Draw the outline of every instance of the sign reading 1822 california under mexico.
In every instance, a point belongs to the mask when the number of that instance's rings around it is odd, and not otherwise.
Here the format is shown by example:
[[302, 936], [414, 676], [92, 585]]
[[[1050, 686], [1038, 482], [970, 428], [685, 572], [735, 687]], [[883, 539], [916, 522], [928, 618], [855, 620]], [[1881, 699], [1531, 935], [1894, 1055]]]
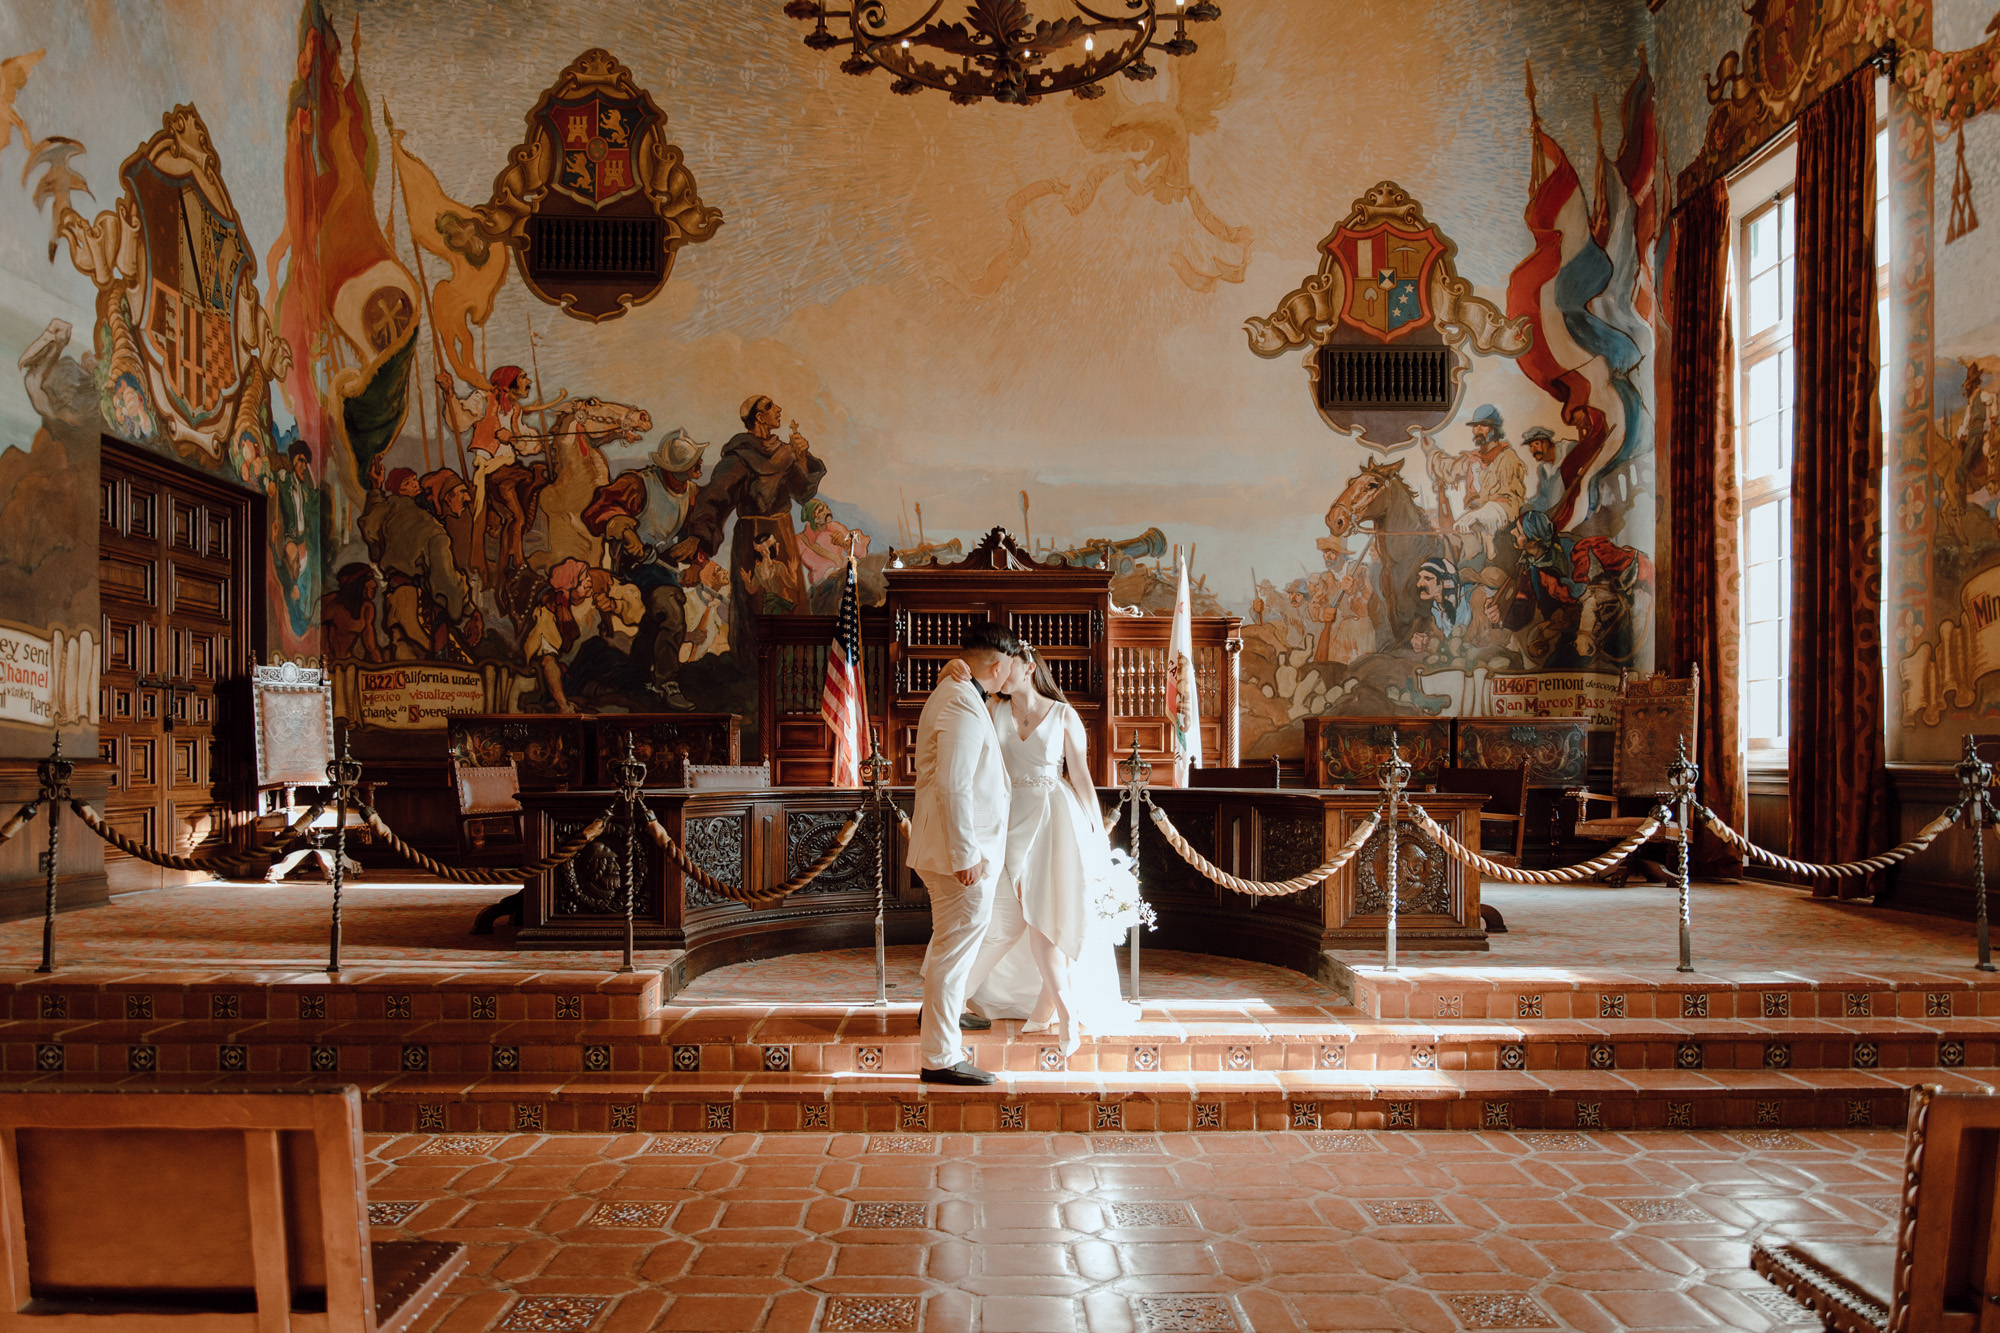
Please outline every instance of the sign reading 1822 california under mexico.
[[485, 695], [479, 671], [451, 666], [414, 664], [361, 671], [359, 683], [362, 725], [391, 729], [434, 729], [444, 727], [447, 715], [482, 711]]

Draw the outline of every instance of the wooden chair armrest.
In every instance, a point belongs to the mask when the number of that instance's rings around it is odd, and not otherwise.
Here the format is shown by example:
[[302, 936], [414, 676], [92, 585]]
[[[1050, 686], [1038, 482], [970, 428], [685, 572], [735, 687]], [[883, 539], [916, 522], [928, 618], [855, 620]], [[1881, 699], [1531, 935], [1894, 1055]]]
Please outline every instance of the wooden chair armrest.
[[1483, 821], [1497, 821], [1509, 823], [1520, 823], [1523, 817], [1516, 814], [1504, 812], [1493, 813], [1481, 812], [1479, 816]]
[[1613, 796], [1594, 792], [1583, 788], [1572, 788], [1564, 790], [1564, 798], [1580, 801], [1595, 801], [1612, 804], [1616, 803], [1617, 798]]

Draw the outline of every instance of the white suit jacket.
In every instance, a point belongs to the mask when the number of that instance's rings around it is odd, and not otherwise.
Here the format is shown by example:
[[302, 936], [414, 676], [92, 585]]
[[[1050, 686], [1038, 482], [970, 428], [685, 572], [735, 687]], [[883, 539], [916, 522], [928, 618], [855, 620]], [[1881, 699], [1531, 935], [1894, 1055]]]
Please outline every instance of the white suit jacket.
[[929, 694], [917, 727], [914, 807], [907, 865], [918, 872], [950, 873], [976, 866], [983, 858], [997, 867], [1004, 857], [1011, 789], [993, 718], [974, 684], [945, 679]]

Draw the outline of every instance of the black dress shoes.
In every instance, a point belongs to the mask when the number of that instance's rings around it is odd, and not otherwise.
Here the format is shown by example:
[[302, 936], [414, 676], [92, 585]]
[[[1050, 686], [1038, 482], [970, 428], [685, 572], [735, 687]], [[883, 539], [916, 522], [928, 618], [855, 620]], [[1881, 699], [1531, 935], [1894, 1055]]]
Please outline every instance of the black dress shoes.
[[968, 1012], [962, 1012], [958, 1019], [958, 1026], [961, 1031], [986, 1031], [991, 1029], [993, 1024], [991, 1019]]
[[986, 1086], [996, 1082], [996, 1076], [975, 1066], [968, 1060], [951, 1067], [940, 1069], [922, 1068], [919, 1076], [922, 1082], [962, 1086]]

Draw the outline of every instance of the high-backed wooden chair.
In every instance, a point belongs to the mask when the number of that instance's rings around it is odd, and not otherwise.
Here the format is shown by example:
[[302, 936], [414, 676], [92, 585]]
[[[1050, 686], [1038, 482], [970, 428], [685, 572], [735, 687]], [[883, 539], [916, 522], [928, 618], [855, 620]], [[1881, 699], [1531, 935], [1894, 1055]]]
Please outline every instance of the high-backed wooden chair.
[[467, 1262], [463, 1244], [420, 1241], [369, 1242], [359, 1092], [342, 1086], [249, 1092], [161, 1091], [109, 1087], [0, 1090], [0, 1333], [88, 1328], [96, 1333], [152, 1333], [170, 1327], [213, 1333], [395, 1333], [411, 1326]]
[[2000, 1097], [1921, 1086], [1912, 1089], [1903, 1181], [1895, 1239], [1887, 1242], [1760, 1240], [1752, 1246], [1751, 1267], [1819, 1316], [1825, 1329], [1861, 1333], [2000, 1333], [2000, 1231], [1995, 1230], [1996, 1162], [2000, 1160]]
[[[1565, 795], [1576, 801], [1577, 819], [1569, 834], [1574, 840], [1615, 844], [1632, 836], [1654, 807], [1664, 802], [1671, 790], [1669, 771], [1684, 744], [1689, 755], [1696, 753], [1699, 685], [1699, 671], [1688, 677], [1621, 675], [1619, 692], [1612, 704], [1616, 718], [1612, 752], [1611, 791], [1607, 794], [1572, 787]], [[1624, 884], [1634, 861], [1649, 879], [1666, 877], [1637, 851], [1628, 861], [1603, 877], [1607, 883]], [[1662, 827], [1648, 842], [1676, 842], [1681, 834], [1678, 829]], [[1592, 802], [1610, 807], [1598, 816], [1591, 813]]]
[[[250, 683], [252, 701], [257, 812], [254, 828], [267, 839], [282, 833], [305, 815], [327, 791], [329, 766], [335, 755], [331, 686], [322, 668], [284, 661], [252, 668]], [[302, 859], [316, 857], [330, 878], [334, 852], [330, 847], [310, 846], [298, 849], [275, 864], [266, 877], [273, 882], [283, 879]], [[355, 811], [348, 811], [347, 838], [361, 842], [372, 841], [372, 831]], [[318, 834], [331, 834], [337, 821], [331, 806], [314, 818], [311, 827]], [[361, 866], [349, 859], [347, 873], [359, 872]]]
[[[1490, 859], [1510, 867], [1520, 867], [1524, 848], [1529, 767], [1524, 764], [1507, 768], [1470, 768], [1448, 767], [1441, 770], [1436, 785], [1438, 792], [1483, 794], [1490, 799], [1479, 815], [1481, 836], [1480, 849]], [[1497, 834], [1504, 846], [1488, 847], [1488, 834]]]
[[455, 751], [450, 759], [453, 790], [457, 805], [460, 848], [464, 852], [475, 853], [485, 849], [488, 839], [488, 826], [495, 824], [511, 824], [513, 845], [525, 845], [525, 813], [519, 801], [520, 783], [517, 764], [511, 759], [497, 765], [475, 765]]
[[688, 763], [683, 766], [686, 787], [694, 789], [736, 790], [753, 790], [771, 787], [770, 765], [766, 763], [752, 764], [705, 765]]

